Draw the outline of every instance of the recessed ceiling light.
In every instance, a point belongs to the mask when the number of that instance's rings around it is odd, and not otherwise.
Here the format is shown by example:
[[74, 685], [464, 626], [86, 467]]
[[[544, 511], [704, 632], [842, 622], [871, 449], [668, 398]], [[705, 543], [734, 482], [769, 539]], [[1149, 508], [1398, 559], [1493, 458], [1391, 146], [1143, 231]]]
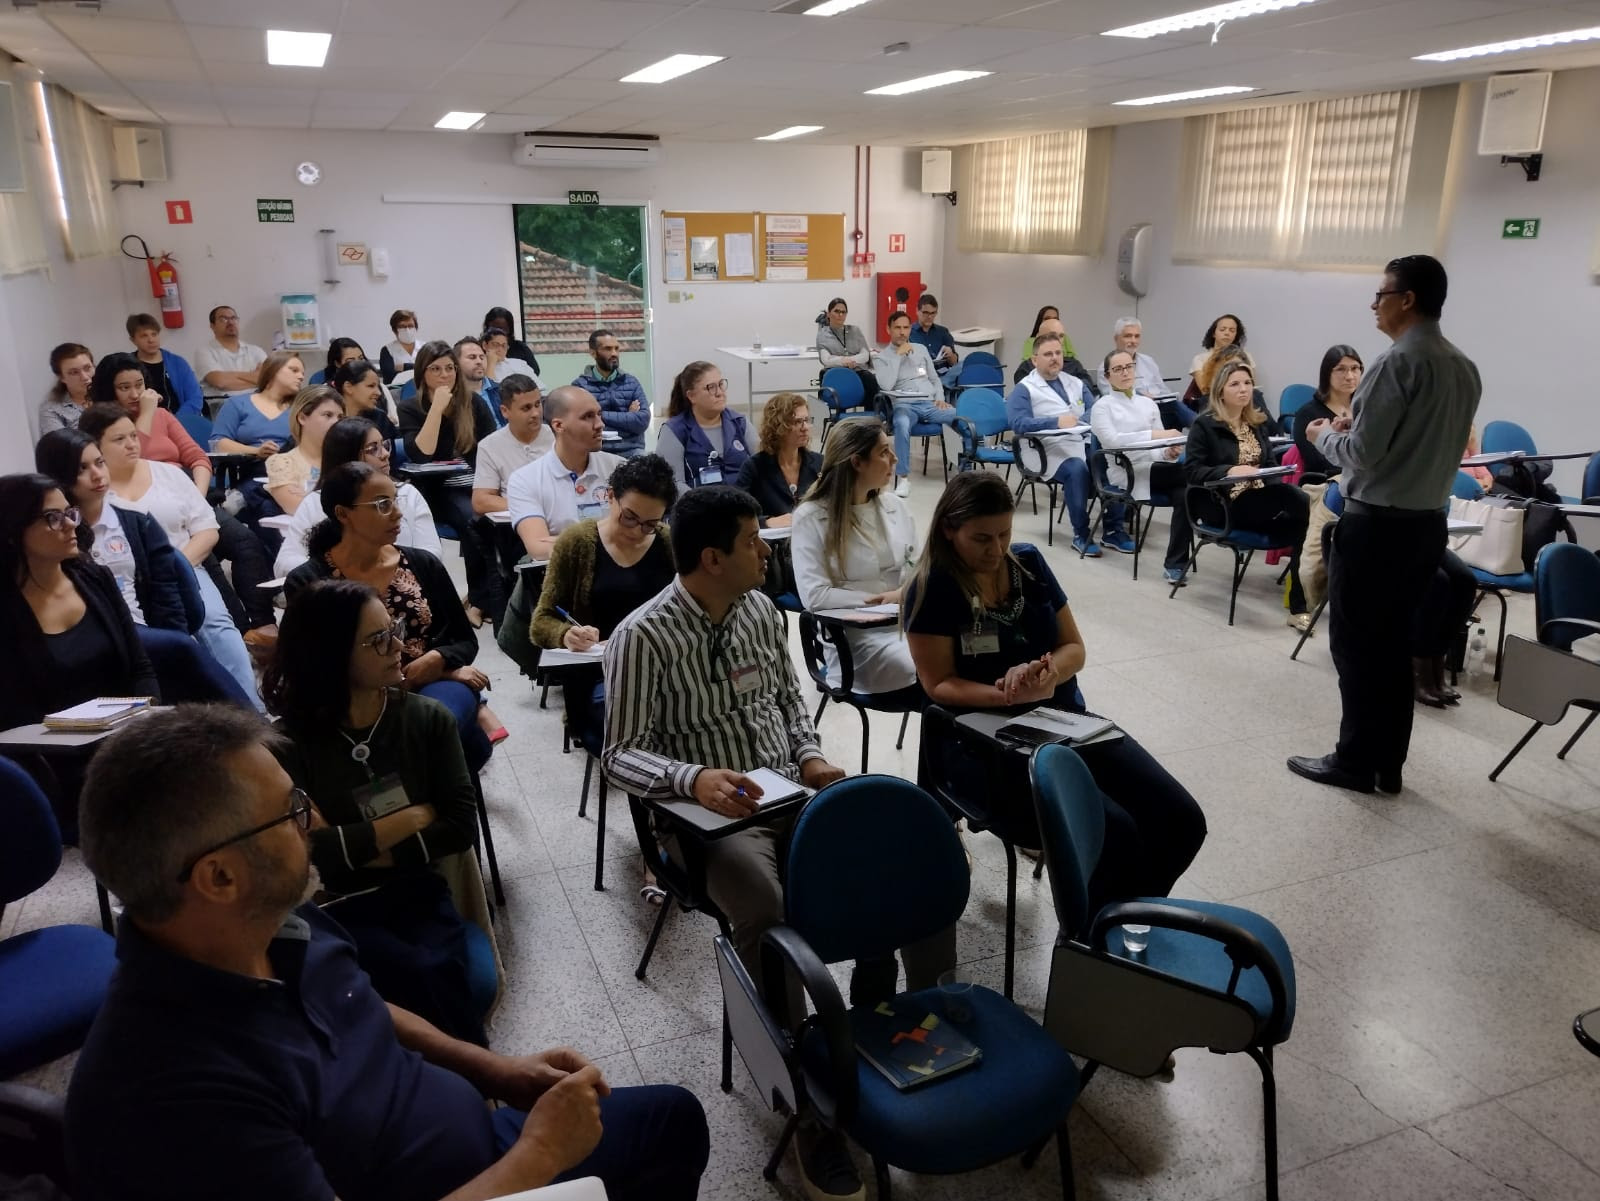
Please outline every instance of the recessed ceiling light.
[[1255, 16], [1316, 2], [1316, 0], [1233, 0], [1226, 3], [1103, 32], [1101, 36], [1135, 38], [1148, 38], [1199, 27], [1216, 26], [1228, 21]]
[[774, 141], [781, 140], [815, 132], [825, 128], [819, 125], [796, 125], [781, 129], [773, 133], [759, 137], [753, 140]]
[[1116, 106], [1144, 106], [1201, 99], [1220, 96], [1252, 92], [1256, 88], [1241, 86], [1221, 86], [1210, 88], [1124, 100], [1115, 102]]
[[823, 17], [830, 16], [858, 7], [868, 2], [868, 0], [824, 0], [824, 2], [804, 10], [804, 15]]
[[992, 72], [976, 70], [951, 70], [912, 79], [878, 88], [868, 90], [865, 94], [872, 95], [903, 95], [986, 76]]
[[1542, 48], [1600, 39], [1600, 27], [1588, 28], [1535, 36], [1414, 56], [1414, 61], [1448, 62], [1468, 58]]
[[266, 34], [267, 46], [267, 60], [270, 65], [319, 68], [323, 66], [331, 41], [331, 34], [318, 32], [302, 32], [278, 30], [267, 30]]
[[435, 123], [435, 128], [450, 130], [467, 130], [483, 120], [486, 114], [482, 112], [449, 111]]
[[685, 54], [676, 54], [621, 78], [620, 83], [662, 83], [724, 60], [722, 56]]

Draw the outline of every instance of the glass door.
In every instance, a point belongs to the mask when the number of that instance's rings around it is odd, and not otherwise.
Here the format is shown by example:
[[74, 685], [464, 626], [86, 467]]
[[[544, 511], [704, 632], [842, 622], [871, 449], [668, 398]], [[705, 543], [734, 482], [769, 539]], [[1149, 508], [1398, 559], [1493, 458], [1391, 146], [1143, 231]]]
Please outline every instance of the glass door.
[[588, 347], [589, 333], [598, 328], [609, 329], [621, 342], [621, 368], [640, 379], [650, 395], [653, 381], [648, 310], [647, 208], [635, 205], [513, 204], [525, 338], [539, 356], [542, 382], [546, 389], [569, 383], [593, 362]]

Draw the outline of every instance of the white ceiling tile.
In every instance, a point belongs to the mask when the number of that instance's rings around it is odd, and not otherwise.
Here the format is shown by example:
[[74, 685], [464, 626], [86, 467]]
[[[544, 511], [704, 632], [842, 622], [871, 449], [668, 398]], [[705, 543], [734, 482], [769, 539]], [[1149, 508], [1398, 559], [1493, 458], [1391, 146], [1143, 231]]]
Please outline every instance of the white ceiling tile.
[[623, 85], [612, 80], [590, 79], [568, 77], [546, 84], [530, 93], [530, 97], [594, 103], [616, 99], [630, 93], [637, 85]]
[[565, 0], [523, 0], [522, 4], [496, 26], [492, 33], [493, 40], [523, 42], [537, 41], [563, 45], [613, 48], [668, 19], [674, 14], [670, 5], [604, 0], [591, 0], [581, 5]]
[[[875, 0], [857, 10], [852, 10], [853, 14], [881, 20], [904, 20], [908, 22], [933, 21], [966, 24], [974, 24], [1028, 11], [1039, 6], [1039, 0]], [[825, 26], [843, 18], [806, 18]]]
[[488, 133], [515, 134], [543, 129], [548, 123], [564, 119], [569, 114], [561, 113], [548, 113], [546, 114], [492, 114], [486, 117], [482, 124], [481, 131]]
[[272, 66], [264, 62], [236, 62], [202, 61], [205, 74], [216, 84], [282, 89], [290, 88], [305, 92], [313, 91], [325, 82], [332, 82], [325, 69]]
[[[914, 48], [936, 37], [956, 30], [958, 26], [927, 21], [901, 22], [841, 16], [820, 21], [827, 29], [815, 33], [807, 32], [786, 39], [777, 51], [786, 57], [843, 62], [855, 62], [882, 56], [884, 46], [908, 41]], [[871, 12], [870, 6], [858, 11]]]
[[560, 76], [596, 58], [601, 52], [599, 48], [509, 43], [486, 41], [471, 51], [457, 67], [504, 74], [523, 74], [545, 77]]
[[1013, 13], [987, 19], [993, 25], [1064, 32], [1074, 34], [1098, 34], [1106, 30], [1167, 16], [1193, 8], [1206, 7], [1205, 0], [1187, 3], [1176, 0], [1056, 0], [1052, 3], [1038, 4]]
[[269, 128], [308, 128], [311, 120], [311, 107], [285, 106], [253, 106], [246, 108], [235, 108], [224, 105], [224, 112], [231, 126]]
[[332, 32], [339, 6], [326, 0], [270, 0], [269, 4], [257, 0], [169, 0], [181, 22], [193, 25], [206, 24], [263, 30], [270, 28], [287, 30]]
[[243, 108], [253, 105], [284, 107], [310, 107], [315, 93], [309, 89], [281, 88], [225, 85], [220, 83], [214, 85], [212, 91], [218, 102], [228, 109]]
[[182, 26], [172, 22], [134, 20], [74, 14], [52, 15], [51, 22], [74, 44], [91, 52], [120, 53], [172, 58], [185, 58], [193, 55], [192, 46]]
[[642, 47], [657, 52], [657, 58], [673, 53], [698, 53], [728, 55], [760, 51], [796, 35], [819, 36], [822, 32], [815, 19], [792, 14], [689, 10], [673, 16], [645, 30], [638, 31], [622, 45], [630, 49]]
[[627, 118], [593, 115], [586, 113], [548, 125], [544, 128], [550, 132], [607, 133], [620, 131], [631, 123]]
[[422, 40], [387, 32], [356, 37], [348, 35], [335, 36], [324, 69], [335, 71], [350, 67], [381, 67], [403, 72], [424, 80], [453, 65], [470, 51], [475, 43], [469, 39], [446, 39], [433, 37]]
[[393, 119], [393, 114], [385, 110], [338, 108], [325, 108], [319, 105], [313, 111], [310, 123], [311, 128], [320, 129], [364, 130], [381, 130], [387, 128]]
[[347, 109], [399, 110], [417, 98], [417, 92], [396, 90], [384, 91], [369, 89], [354, 90], [335, 88], [322, 88], [316, 93], [315, 104], [319, 110], [324, 107]]
[[563, 99], [541, 90], [500, 107], [496, 115], [514, 116], [524, 122], [541, 118], [558, 119], [570, 116], [593, 103], [589, 100]]
[[216, 102], [212, 87], [206, 83], [178, 83], [162, 81], [146, 81], [129, 84], [130, 90], [145, 103], [158, 106], [173, 105], [189, 105], [212, 106]]
[[553, 82], [552, 78], [524, 77], [505, 75], [490, 75], [457, 68], [440, 76], [429, 90], [436, 93], [448, 93], [459, 100], [470, 100], [477, 110], [490, 111], [518, 99], [543, 84]]
[[339, 29], [346, 35], [363, 36], [373, 31], [396, 32], [429, 37], [438, 34], [481, 36], [516, 7], [517, 0], [374, 0], [344, 0]]
[[95, 56], [96, 62], [112, 77], [127, 83], [169, 81], [173, 83], [202, 83], [206, 81], [206, 73], [199, 60], [165, 59], [150, 58], [134, 55], [100, 53]]
[[220, 107], [213, 105], [188, 105], [173, 104], [156, 106], [155, 113], [163, 123], [175, 125], [227, 125], [227, 120]]
[[260, 30], [198, 25], [189, 25], [187, 29], [189, 39], [198, 57], [208, 62], [266, 63], [265, 37]]

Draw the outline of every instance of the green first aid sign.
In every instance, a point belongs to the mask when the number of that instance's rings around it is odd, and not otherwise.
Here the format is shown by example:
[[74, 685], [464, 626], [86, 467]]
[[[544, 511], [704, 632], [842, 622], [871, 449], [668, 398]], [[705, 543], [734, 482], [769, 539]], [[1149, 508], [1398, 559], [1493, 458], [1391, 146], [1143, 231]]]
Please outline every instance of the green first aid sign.
[[1532, 239], [1538, 237], [1541, 219], [1535, 218], [1525, 218], [1521, 219], [1507, 219], [1502, 224], [1502, 239], [1513, 239], [1517, 238]]

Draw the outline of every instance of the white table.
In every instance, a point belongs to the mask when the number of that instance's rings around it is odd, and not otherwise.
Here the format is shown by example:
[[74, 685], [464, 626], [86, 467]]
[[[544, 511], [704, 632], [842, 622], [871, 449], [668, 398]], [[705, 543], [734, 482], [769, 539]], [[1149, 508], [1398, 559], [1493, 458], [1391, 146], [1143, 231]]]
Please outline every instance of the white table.
[[747, 409], [752, 420], [755, 416], [754, 399], [757, 395], [770, 396], [782, 391], [790, 391], [794, 388], [755, 390], [753, 378], [754, 366], [758, 363], [765, 364], [784, 362], [820, 363], [820, 356], [814, 348], [798, 347], [796, 353], [775, 353], [769, 349], [757, 349], [752, 346], [740, 347], [717, 347], [717, 352], [745, 361], [747, 368]]
[[1600, 505], [1576, 504], [1564, 504], [1559, 506], [1562, 513], [1569, 516], [1600, 517]]
[[792, 536], [792, 527], [786, 526], [782, 527], [775, 527], [763, 528], [758, 532], [761, 539], [768, 542], [773, 542], [787, 540]]
[[492, 523], [508, 525], [511, 524], [511, 516], [508, 508], [504, 510], [492, 511], [485, 515]]
[[1149, 439], [1131, 443], [1126, 443], [1116, 447], [1104, 447], [1108, 453], [1117, 450], [1153, 450], [1185, 445], [1187, 441], [1187, 436], [1180, 434], [1172, 437], [1161, 439]]

